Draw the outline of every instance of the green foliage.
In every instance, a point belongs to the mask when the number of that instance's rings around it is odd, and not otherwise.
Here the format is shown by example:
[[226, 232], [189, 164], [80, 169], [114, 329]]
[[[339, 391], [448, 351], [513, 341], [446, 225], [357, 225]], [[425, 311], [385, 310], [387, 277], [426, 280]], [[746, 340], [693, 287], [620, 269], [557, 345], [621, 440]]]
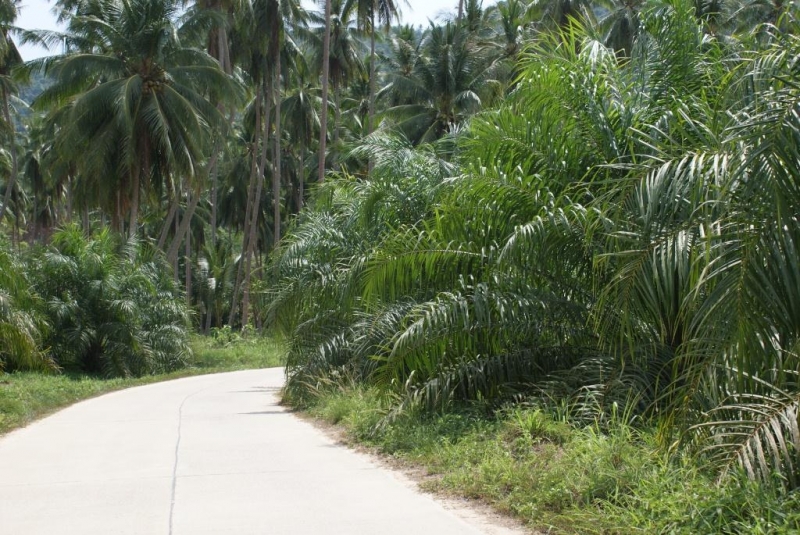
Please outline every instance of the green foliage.
[[210, 337], [194, 335], [190, 338], [189, 343], [192, 353], [189, 365], [196, 367], [208, 369], [217, 368], [229, 370], [236, 369], [246, 369], [276, 367], [284, 364], [285, 347], [282, 341], [273, 337], [264, 337], [253, 334], [245, 337], [229, 328], [225, 327], [220, 329], [213, 329]]
[[41, 343], [43, 335], [49, 327], [40, 313], [38, 297], [29, 290], [29, 279], [24, 266], [15, 255], [8, 250], [4, 244], [0, 244], [0, 370], [26, 369], [30, 370], [51, 371], [55, 370], [55, 364], [42, 349]]
[[76, 227], [68, 227], [54, 234], [51, 246], [42, 248], [33, 253], [29, 263], [32, 286], [44, 303], [44, 311], [52, 327], [43, 345], [59, 366], [105, 376], [135, 376], [172, 371], [185, 366], [191, 354], [187, 338], [188, 314], [181, 295], [159, 255], [134, 241], [123, 242], [106, 230], [89, 239]]
[[319, 193], [317, 207], [305, 214], [277, 258], [276, 314], [290, 342], [290, 388], [314, 390], [341, 375], [363, 380], [395, 395], [393, 406], [399, 414], [413, 406], [445, 407], [454, 401], [519, 399], [560, 408], [571, 421], [595, 425], [611, 434], [615, 421], [658, 424], [664, 445], [675, 442], [711, 462], [721, 475], [733, 478], [739, 473], [788, 490], [799, 488], [800, 445], [797, 429], [800, 320], [798, 276], [800, 131], [796, 77], [800, 40], [792, 34], [778, 34], [756, 46], [709, 36], [693, 2], [647, 2], [637, 15], [641, 25], [626, 60], [574, 23], [527, 46], [518, 67], [517, 87], [501, 106], [478, 115], [456, 141], [458, 159], [451, 168], [435, 168], [435, 146], [411, 151], [393, 143], [393, 159], [374, 137], [359, 150], [375, 157], [375, 173], [366, 182], [334, 181]]
[[59, 156], [75, 176], [74, 188], [82, 204], [101, 206], [114, 216], [115, 230], [120, 230], [120, 218], [130, 210], [131, 235], [136, 235], [143, 185], [159, 194], [175, 196], [179, 181], [173, 173], [197, 181], [210, 148], [212, 130], [223, 131], [227, 122], [213, 102], [235, 102], [242, 94], [240, 86], [220, 69], [217, 61], [202, 50], [188, 46], [197, 26], [207, 26], [209, 21], [199, 21], [196, 9], [183, 12], [182, 4], [169, 0], [131, 0], [123, 2], [78, 2], [70, 6], [73, 10], [63, 35], [42, 34], [45, 41], [62, 40], [66, 52], [27, 63], [27, 70], [44, 74], [54, 82], [38, 95], [33, 105], [36, 110], [47, 112], [47, 120], [55, 125], [54, 135]]

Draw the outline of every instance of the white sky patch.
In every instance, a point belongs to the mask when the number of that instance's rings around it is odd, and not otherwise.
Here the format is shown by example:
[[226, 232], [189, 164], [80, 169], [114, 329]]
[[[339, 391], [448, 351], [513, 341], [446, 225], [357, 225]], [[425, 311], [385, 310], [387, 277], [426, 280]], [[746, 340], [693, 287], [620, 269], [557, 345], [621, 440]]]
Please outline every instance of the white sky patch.
[[[438, 20], [442, 15], [453, 14], [457, 10], [458, 0], [407, 0], [407, 5], [403, 0], [399, 0], [402, 22], [416, 26], [428, 27], [428, 20]], [[55, 16], [52, 12], [52, 5], [46, 0], [23, 0], [16, 26], [25, 29], [40, 29], [55, 30], [59, 29]], [[31, 45], [20, 46], [20, 51], [25, 61], [60, 52], [59, 50], [48, 51], [40, 47]], [[303, 0], [303, 5], [311, 9], [319, 9], [319, 2]], [[484, 0], [487, 5], [494, 3], [493, 0]]]

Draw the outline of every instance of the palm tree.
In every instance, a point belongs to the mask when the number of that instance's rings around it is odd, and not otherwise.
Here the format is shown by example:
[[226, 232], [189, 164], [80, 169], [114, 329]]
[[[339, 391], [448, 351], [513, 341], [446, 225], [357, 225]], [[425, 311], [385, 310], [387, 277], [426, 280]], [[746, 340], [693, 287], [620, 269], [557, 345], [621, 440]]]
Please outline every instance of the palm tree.
[[507, 0], [497, 4], [497, 9], [499, 16], [500, 35], [503, 49], [503, 55], [515, 60], [519, 52], [527, 21], [526, 13], [527, 7], [522, 0]]
[[0, 370], [30, 370], [53, 371], [57, 366], [41, 348], [42, 339], [48, 328], [46, 321], [38, 312], [41, 304], [40, 299], [31, 291], [29, 278], [26, 273], [25, 266], [4, 246], [0, 246]]
[[224, 323], [225, 307], [230, 304], [231, 294], [235, 272], [235, 266], [233, 252], [233, 243], [224, 236], [214, 244], [206, 243], [201, 252], [198, 259], [198, 301], [203, 303], [205, 318], [203, 325], [204, 332], [208, 333], [212, 326], [221, 327]]
[[[68, 53], [32, 62], [28, 68], [41, 68], [56, 81], [36, 99], [35, 108], [68, 109], [63, 115], [59, 137], [64, 152], [76, 154], [81, 180], [87, 180], [104, 193], [103, 206], [112, 213], [115, 228], [120, 229], [123, 212], [129, 213], [129, 235], [136, 235], [141, 195], [155, 189], [177, 195], [176, 177], [185, 176], [198, 188], [204, 177], [203, 165], [209, 150], [209, 133], [226, 129], [224, 117], [208, 100], [219, 102], [236, 98], [240, 90], [207, 53], [182, 45], [180, 28], [175, 23], [180, 7], [180, 2], [155, 0], [123, 0], [79, 6], [63, 38], [67, 44], [83, 44], [82, 52]], [[100, 177], [113, 179], [112, 183], [98, 181]]]
[[604, 36], [604, 44], [626, 57], [630, 57], [633, 45], [640, 31], [639, 13], [644, 4], [644, 0], [627, 1], [611, 0], [602, 3], [603, 8], [606, 9], [606, 14], [597, 20], [597, 27]]
[[397, 127], [414, 143], [429, 142], [437, 139], [463, 122], [466, 118], [481, 109], [481, 93], [491, 82], [493, 63], [474, 47], [466, 28], [451, 22], [439, 26], [432, 24], [422, 42], [419, 55], [410, 74], [394, 73], [391, 78], [391, 92], [405, 102], [392, 107], [386, 113], [397, 121]]
[[2, 223], [4, 216], [10, 202], [12, 193], [15, 189], [15, 184], [18, 172], [17, 151], [17, 143], [15, 134], [16, 126], [12, 119], [10, 109], [10, 99], [17, 89], [11, 78], [11, 70], [22, 63], [22, 59], [11, 37], [10, 32], [18, 14], [17, 0], [3, 0], [0, 4], [0, 98], [2, 102], [3, 125], [2, 129], [8, 138], [8, 144], [10, 148], [11, 167], [9, 171], [9, 178], [6, 182], [2, 206], [0, 206], [0, 223]]
[[794, 82], [800, 39], [784, 34], [777, 42], [747, 53], [709, 38], [691, 3], [660, 4], [641, 14], [644, 46], [633, 46], [630, 61], [620, 61], [615, 51], [578, 29], [540, 40], [521, 61], [519, 85], [499, 108], [473, 117], [460, 141], [458, 166], [447, 168], [436, 156], [436, 145], [408, 146], [398, 139], [368, 140], [362, 149], [377, 159], [373, 181], [330, 180], [313, 210], [307, 211], [275, 259], [280, 280], [273, 294], [277, 325], [291, 336], [288, 391], [295, 395], [343, 373], [394, 392], [402, 404], [441, 405], [463, 399], [507, 398], [523, 392], [546, 406], [549, 397], [572, 406], [580, 423], [605, 417], [621, 406], [683, 436], [682, 446], [694, 448], [725, 475], [741, 469], [752, 477], [793, 490], [800, 487], [798, 429], [800, 360], [796, 354], [800, 336], [800, 213], [800, 115], [796, 109], [800, 91]]
[[529, 5], [529, 16], [532, 20], [536, 21], [541, 28], [551, 29], [566, 28], [574, 21], [590, 22], [594, 22], [594, 3], [589, 0], [532, 0]]
[[324, 29], [322, 59], [322, 98], [321, 119], [318, 164], [318, 182], [323, 183], [325, 176], [325, 170], [327, 131], [328, 113], [330, 60], [331, 20], [332, 0], [322, 0], [325, 2], [324, 15]]
[[413, 74], [417, 62], [421, 56], [422, 36], [415, 28], [409, 25], [395, 27], [390, 40], [390, 52], [387, 59], [387, 73], [388, 83], [386, 87], [381, 89], [381, 96], [386, 95], [390, 100], [390, 105], [395, 105], [402, 101], [410, 104], [410, 95], [402, 95], [399, 90], [394, 90], [393, 78], [410, 78]]
[[[216, 22], [207, 33], [207, 45], [206, 49], [209, 55], [218, 61], [221, 69], [229, 75], [233, 74], [233, 67], [230, 48], [230, 38], [229, 33], [234, 22], [234, 13], [247, 8], [246, 3], [239, 0], [205, 0], [195, 4], [196, 10], [207, 11], [216, 16], [211, 18]], [[211, 177], [210, 192], [211, 213], [210, 218], [210, 238], [212, 245], [216, 243], [217, 227], [217, 202], [218, 160], [209, 173]], [[222, 149], [220, 141], [215, 141], [214, 146], [214, 154]], [[171, 222], [169, 216], [167, 222]]]
[[298, 161], [296, 175], [296, 184], [294, 188], [294, 205], [297, 212], [303, 207], [306, 163], [306, 153], [311, 144], [314, 134], [319, 126], [319, 116], [315, 104], [316, 99], [314, 90], [308, 81], [309, 71], [304, 62], [299, 62], [293, 72], [293, 78], [289, 82], [289, 93], [284, 97], [282, 109], [290, 140], [289, 147], [297, 146]]
[[35, 251], [31, 259], [38, 267], [31, 271], [31, 286], [42, 298], [46, 315], [52, 326], [42, 344], [59, 366], [107, 376], [137, 376], [170, 371], [184, 366], [190, 354], [187, 338], [188, 311], [170, 272], [160, 256], [148, 245], [129, 240], [105, 230], [89, 239], [77, 225], [69, 225], [55, 233], [49, 247]]
[[[256, 12], [265, 18], [269, 26], [266, 47], [267, 68], [261, 71], [264, 78], [264, 98], [268, 111], [272, 104], [275, 109], [272, 168], [273, 246], [280, 241], [281, 231], [281, 187], [282, 175], [281, 158], [282, 152], [281, 143], [282, 139], [281, 126], [282, 81], [283, 63], [290, 63], [296, 47], [290, 37], [290, 30], [306, 22], [306, 14], [298, 2], [291, 0], [268, 0], [263, 7], [257, 7]], [[254, 197], [254, 205], [247, 228], [249, 235], [246, 239], [244, 273], [242, 308], [242, 325], [247, 326], [249, 312], [251, 280], [252, 275], [251, 264], [256, 247], [261, 189], [267, 162], [267, 141], [270, 128], [270, 113], [266, 112], [263, 125], [262, 156], [258, 184]]]
[[384, 31], [388, 31], [393, 20], [398, 20], [398, 7], [394, 0], [348, 0], [344, 10], [348, 12], [355, 9], [359, 29], [363, 32], [369, 32], [370, 38], [369, 98], [367, 134], [371, 134], [374, 130], [375, 105], [377, 76], [376, 36], [377, 24], [381, 25]]
[[270, 42], [268, 46], [271, 60], [274, 71], [274, 81], [272, 85], [276, 93], [274, 97], [275, 111], [275, 127], [272, 187], [273, 210], [273, 238], [275, 246], [280, 240], [281, 232], [281, 213], [280, 188], [282, 179], [281, 160], [282, 147], [281, 143], [283, 138], [281, 124], [282, 90], [285, 84], [284, 78], [288, 79], [283, 70], [284, 65], [290, 68], [295, 69], [295, 60], [300, 54], [298, 47], [291, 36], [304, 29], [308, 19], [308, 15], [297, 0], [272, 0], [269, 4], [268, 18], [272, 23]]
[[[329, 48], [328, 56], [324, 55], [324, 42], [321, 50], [319, 46], [320, 41], [324, 41], [324, 34], [320, 40], [320, 33], [324, 33], [328, 30], [318, 26], [316, 33], [316, 39], [312, 42], [317, 53], [316, 61], [325, 73], [325, 62], [323, 58], [328, 57], [328, 75], [334, 92], [333, 106], [334, 112], [333, 139], [333, 151], [337, 151], [341, 133], [342, 90], [357, 76], [363, 71], [363, 66], [361, 61], [363, 45], [356, 25], [354, 9], [357, 5], [349, 4], [344, 0], [332, 0], [331, 9]], [[323, 94], [323, 106], [326, 101]]]

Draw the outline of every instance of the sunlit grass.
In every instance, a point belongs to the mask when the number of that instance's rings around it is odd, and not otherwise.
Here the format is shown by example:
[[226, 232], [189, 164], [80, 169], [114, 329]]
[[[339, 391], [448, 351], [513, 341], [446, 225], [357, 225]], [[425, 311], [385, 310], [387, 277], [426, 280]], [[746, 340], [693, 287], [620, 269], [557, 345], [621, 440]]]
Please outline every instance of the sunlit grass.
[[428, 490], [478, 500], [521, 520], [537, 532], [573, 534], [622, 534], [641, 533], [702, 534], [722, 533], [737, 534], [798, 533], [800, 526], [800, 496], [792, 495], [788, 500], [773, 488], [735, 477], [721, 484], [702, 462], [682, 452], [669, 456], [658, 445], [654, 431], [635, 429], [623, 423], [614, 423], [601, 430], [594, 426], [577, 427], [540, 408], [532, 407], [496, 410], [482, 403], [443, 413], [406, 412], [387, 423], [383, 419], [391, 405], [376, 389], [356, 386], [322, 391], [308, 410], [313, 416], [344, 427], [350, 439], [425, 470], [429, 476], [422, 484]]

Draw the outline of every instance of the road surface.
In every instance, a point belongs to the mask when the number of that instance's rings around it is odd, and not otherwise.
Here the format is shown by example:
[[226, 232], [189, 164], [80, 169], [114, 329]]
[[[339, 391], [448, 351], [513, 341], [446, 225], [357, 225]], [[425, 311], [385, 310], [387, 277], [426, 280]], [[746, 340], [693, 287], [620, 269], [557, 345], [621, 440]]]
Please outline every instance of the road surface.
[[482, 524], [448, 509], [365, 456], [337, 444], [326, 435], [278, 405], [277, 394], [284, 378], [280, 368], [193, 377], [127, 389], [82, 402], [0, 438], [0, 535], [102, 535], [119, 534], [200, 535], [205, 534], [258, 535], [465, 535], [513, 533], [504, 528]]

